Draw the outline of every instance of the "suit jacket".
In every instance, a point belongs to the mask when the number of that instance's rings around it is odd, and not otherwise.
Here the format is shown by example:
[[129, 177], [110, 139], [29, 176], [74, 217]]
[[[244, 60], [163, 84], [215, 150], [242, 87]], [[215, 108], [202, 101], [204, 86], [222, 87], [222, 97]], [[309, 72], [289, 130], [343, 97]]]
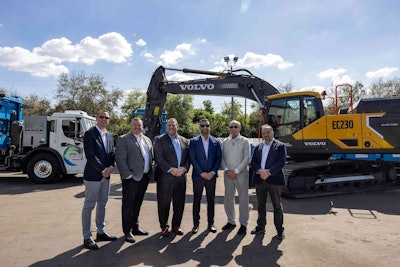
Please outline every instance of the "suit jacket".
[[[158, 175], [165, 176], [173, 176], [167, 172], [172, 168], [185, 167], [188, 172], [190, 166], [190, 161], [188, 152], [189, 148], [189, 140], [181, 136], [178, 136], [180, 144], [181, 150], [181, 162], [179, 167], [178, 164], [178, 160], [176, 155], [174, 146], [169, 135], [167, 134], [162, 134], [155, 138], [154, 150], [154, 154], [155, 160], [157, 167], [155, 174], [155, 178], [156, 180]], [[186, 174], [182, 175], [186, 177]]]
[[[286, 162], [286, 149], [284, 144], [276, 139], [272, 141], [271, 147], [266, 161], [265, 169], [269, 169], [271, 176], [265, 182], [269, 184], [280, 185], [285, 185], [285, 180], [284, 175], [282, 170]], [[261, 168], [262, 150], [265, 144], [266, 143], [262, 142], [254, 148], [253, 156], [251, 161], [251, 165], [253, 172], [253, 177], [255, 184], [259, 184], [263, 181], [260, 177], [260, 175], [256, 173]]]
[[[145, 160], [142, 154], [140, 146], [136, 137], [133, 133], [128, 133], [117, 138], [115, 155], [116, 161], [120, 175], [121, 179], [126, 179], [131, 176], [135, 181], [139, 181], [142, 179], [144, 172]], [[148, 173], [150, 174], [152, 173], [153, 151], [153, 146], [151, 140], [147, 136], [143, 135], [143, 139], [147, 145], [149, 151], [150, 169]]]
[[106, 167], [114, 166], [115, 162], [114, 143], [113, 136], [110, 132], [106, 132], [107, 144], [107, 153], [104, 147], [102, 138], [97, 128], [94, 126], [85, 133], [84, 138], [84, 150], [87, 160], [84, 171], [84, 180], [93, 181], [100, 181], [102, 178], [102, 172]]
[[218, 177], [217, 173], [220, 167], [222, 156], [221, 142], [216, 138], [210, 135], [209, 137], [208, 158], [207, 160], [202, 141], [201, 137], [200, 135], [195, 137], [190, 140], [190, 145], [189, 149], [190, 159], [193, 167], [192, 176], [193, 179], [201, 179], [200, 173], [214, 171], [216, 175], [213, 177]]

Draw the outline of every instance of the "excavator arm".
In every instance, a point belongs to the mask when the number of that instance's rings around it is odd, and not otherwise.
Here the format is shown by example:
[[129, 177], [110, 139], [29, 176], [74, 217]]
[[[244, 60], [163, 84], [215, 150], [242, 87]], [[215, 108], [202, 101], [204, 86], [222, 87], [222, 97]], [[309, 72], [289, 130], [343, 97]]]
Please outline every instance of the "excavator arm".
[[[144, 120], [145, 134], [153, 140], [160, 133], [161, 125], [161, 117], [166, 101], [167, 93], [178, 94], [203, 95], [232, 96], [236, 96], [243, 97], [258, 102], [261, 107], [265, 106], [264, 102], [267, 96], [280, 93], [277, 89], [267, 82], [253, 75], [248, 71], [243, 69], [226, 72], [218, 72], [187, 69], [177, 69], [167, 68], [159, 66], [153, 74], [147, 92], [147, 97]], [[180, 71], [186, 73], [209, 75], [215, 77], [183, 81], [169, 81], [166, 79], [165, 70]], [[240, 71], [248, 73], [246, 74], [235, 74]]]

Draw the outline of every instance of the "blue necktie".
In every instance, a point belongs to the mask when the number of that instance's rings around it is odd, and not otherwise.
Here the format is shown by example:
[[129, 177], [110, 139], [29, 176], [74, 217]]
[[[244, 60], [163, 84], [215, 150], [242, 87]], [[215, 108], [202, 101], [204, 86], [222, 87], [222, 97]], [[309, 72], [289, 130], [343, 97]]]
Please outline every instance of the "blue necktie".
[[181, 159], [181, 149], [180, 145], [179, 140], [178, 138], [175, 138], [173, 142], [174, 147], [178, 161], [178, 166], [176, 167], [180, 167]]

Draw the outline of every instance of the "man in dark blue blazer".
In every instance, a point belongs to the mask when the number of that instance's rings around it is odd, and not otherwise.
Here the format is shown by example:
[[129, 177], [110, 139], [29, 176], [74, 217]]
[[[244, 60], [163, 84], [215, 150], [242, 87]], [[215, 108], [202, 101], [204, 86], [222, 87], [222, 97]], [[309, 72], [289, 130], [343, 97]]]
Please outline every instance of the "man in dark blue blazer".
[[216, 229], [214, 225], [215, 199], [215, 194], [217, 173], [221, 164], [222, 154], [221, 144], [218, 139], [210, 135], [210, 123], [208, 119], [201, 119], [199, 123], [200, 131], [200, 135], [191, 139], [190, 141], [189, 152], [191, 163], [193, 167], [192, 175], [194, 199], [193, 200], [193, 226], [192, 233], [197, 233], [199, 229], [200, 213], [200, 207], [203, 190], [204, 187], [206, 191], [207, 203], [208, 230], [215, 233]]
[[266, 221], [266, 205], [268, 192], [270, 196], [274, 211], [274, 223], [277, 233], [276, 238], [283, 240], [285, 237], [283, 223], [283, 210], [281, 200], [282, 187], [285, 186], [285, 178], [282, 170], [286, 162], [286, 149], [284, 144], [274, 138], [274, 133], [273, 129], [270, 125], [264, 124], [261, 129], [264, 142], [255, 147], [251, 162], [255, 184], [258, 204], [258, 214], [257, 227], [250, 233], [253, 234], [265, 233]]
[[82, 228], [84, 240], [84, 246], [89, 249], [95, 250], [99, 248], [92, 238], [91, 229], [91, 212], [97, 204], [96, 213], [96, 218], [97, 236], [96, 241], [114, 241], [118, 238], [108, 235], [104, 230], [105, 222], [105, 209], [109, 194], [110, 186], [110, 178], [114, 165], [115, 159], [113, 135], [105, 129], [109, 122], [109, 113], [104, 110], [100, 110], [96, 116], [97, 125], [88, 130], [84, 136], [84, 150], [87, 160], [84, 171], [85, 199], [82, 211]]

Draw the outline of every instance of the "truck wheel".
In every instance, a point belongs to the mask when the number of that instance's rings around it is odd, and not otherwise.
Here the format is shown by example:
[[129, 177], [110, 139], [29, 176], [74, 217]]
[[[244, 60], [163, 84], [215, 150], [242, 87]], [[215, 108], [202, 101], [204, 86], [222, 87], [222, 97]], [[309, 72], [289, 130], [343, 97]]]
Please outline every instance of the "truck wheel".
[[38, 154], [33, 157], [28, 164], [27, 169], [28, 177], [35, 183], [47, 183], [56, 182], [60, 177], [60, 168], [58, 163], [56, 159], [52, 156], [48, 154]]

